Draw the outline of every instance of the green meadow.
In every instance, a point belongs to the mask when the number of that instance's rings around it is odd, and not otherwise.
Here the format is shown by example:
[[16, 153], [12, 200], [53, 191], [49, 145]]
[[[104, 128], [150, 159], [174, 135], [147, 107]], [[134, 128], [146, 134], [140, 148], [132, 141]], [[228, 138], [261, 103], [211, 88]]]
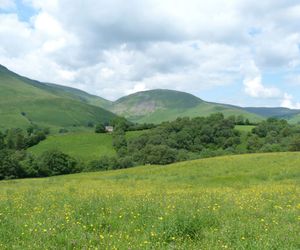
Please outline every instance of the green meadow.
[[7, 249], [212, 249], [300, 249], [300, 153], [275, 153], [220, 157], [179, 163], [165, 166], [145, 166], [122, 170], [79, 174], [40, 179], [31, 179], [7, 181], [0, 182], [0, 249]]
[[[87, 132], [83, 132], [71, 133], [60, 135], [53, 135], [49, 136], [46, 140], [31, 148], [27, 151], [37, 156], [41, 154], [46, 151], [56, 149], [54, 150], [59, 150], [77, 159], [86, 161], [99, 159], [100, 157], [105, 155], [110, 156], [114, 156], [116, 153], [113, 147], [112, 142], [112, 134], [97, 134], [91, 131]], [[126, 136], [128, 139], [137, 136], [144, 131], [133, 131], [131, 132], [127, 132]]]
[[235, 128], [241, 132], [245, 132], [246, 133], [251, 132], [254, 127], [255, 129], [255, 126], [251, 125], [237, 125]]

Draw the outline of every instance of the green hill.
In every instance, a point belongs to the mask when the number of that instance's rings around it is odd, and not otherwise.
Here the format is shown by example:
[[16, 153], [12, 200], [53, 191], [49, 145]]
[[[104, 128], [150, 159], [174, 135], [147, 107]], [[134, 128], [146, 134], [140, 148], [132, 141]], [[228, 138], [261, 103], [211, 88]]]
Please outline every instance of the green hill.
[[28, 126], [32, 123], [42, 126], [53, 128], [56, 130], [63, 127], [70, 129], [86, 126], [90, 122], [107, 122], [117, 115], [124, 116], [133, 122], [144, 123], [158, 123], [173, 120], [179, 117], [187, 117], [206, 116], [217, 112], [221, 112], [226, 116], [234, 115], [236, 116], [241, 115], [253, 122], [257, 122], [268, 117], [276, 117], [285, 119], [297, 124], [300, 120], [299, 110], [292, 110], [284, 108], [244, 108], [230, 105], [207, 102], [193, 95], [187, 93], [171, 90], [160, 89], [140, 92], [127, 96], [121, 98], [114, 102], [105, 99], [85, 92], [80, 90], [50, 83], [43, 83], [23, 77], [10, 71], [6, 68], [0, 65], [0, 129], [4, 129], [10, 127], [20, 127], [24, 128]]
[[289, 118], [288, 121], [292, 123], [299, 124], [300, 124], [300, 114], [296, 114], [298, 115], [295, 115]]
[[300, 115], [300, 110], [296, 110], [285, 108], [277, 107], [271, 108], [273, 107], [246, 107], [248, 108], [243, 108], [247, 111], [261, 116], [268, 117], [272, 117], [283, 118], [288, 120], [292, 119], [296, 116]]
[[41, 83], [18, 75], [10, 71], [4, 67], [0, 65], [0, 129], [11, 127], [26, 127], [33, 123], [42, 126], [54, 128], [59, 128], [63, 127], [67, 128], [77, 126], [86, 126], [88, 122], [105, 122], [111, 120], [115, 115], [108, 111], [96, 106], [101, 103], [102, 106], [109, 105], [109, 101], [88, 94], [82, 91], [66, 87], [50, 84]]
[[275, 154], [259, 154], [222, 157], [184, 162], [165, 166], [145, 166], [123, 170], [80, 174], [40, 179], [0, 181], [0, 248], [5, 249], [83, 249], [87, 248], [114, 249], [259, 249], [299, 249], [300, 243], [299, 239], [300, 179], [299, 165], [300, 161], [300, 153], [279, 153]]
[[156, 89], [158, 90], [153, 90], [136, 93], [122, 98], [113, 103], [111, 110], [117, 114], [121, 115], [135, 122], [149, 122], [158, 123], [164, 121], [174, 120], [178, 117], [187, 117], [206, 116], [218, 112], [222, 112], [225, 116], [236, 115], [242, 115], [254, 122], [260, 121], [264, 117], [246, 111], [241, 108], [232, 106], [214, 103], [206, 102], [193, 95], [186, 93], [172, 90]]

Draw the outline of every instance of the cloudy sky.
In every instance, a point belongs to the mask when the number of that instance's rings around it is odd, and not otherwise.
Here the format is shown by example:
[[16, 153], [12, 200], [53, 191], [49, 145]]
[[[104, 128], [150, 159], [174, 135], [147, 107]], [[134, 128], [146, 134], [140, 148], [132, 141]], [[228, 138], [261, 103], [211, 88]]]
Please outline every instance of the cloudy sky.
[[166, 88], [190, 92], [205, 100], [228, 103], [245, 106], [281, 106], [300, 109], [300, 0], [213, 0], [209, 1], [191, 0], [25, 0], [0, 0], [0, 63], [20, 74], [42, 81], [53, 82], [82, 89], [91, 93], [113, 100], [121, 96], [138, 91], [157, 88]]

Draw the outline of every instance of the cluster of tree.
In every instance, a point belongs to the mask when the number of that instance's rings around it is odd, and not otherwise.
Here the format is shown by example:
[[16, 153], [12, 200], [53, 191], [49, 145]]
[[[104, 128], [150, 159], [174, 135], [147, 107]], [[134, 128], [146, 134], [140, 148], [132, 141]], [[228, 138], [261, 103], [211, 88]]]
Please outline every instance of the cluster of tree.
[[230, 116], [229, 119], [232, 119], [236, 125], [254, 125], [254, 123], [250, 122], [250, 121], [247, 117], [246, 119], [243, 115], [240, 115], [236, 116]]
[[46, 139], [46, 138], [49, 133], [49, 129], [42, 129], [37, 126], [33, 125], [24, 130], [20, 129], [10, 129], [5, 131], [4, 133], [0, 132], [0, 180], [5, 179], [32, 177], [40, 177], [72, 172], [75, 168], [74, 167], [76, 162], [66, 155], [58, 152], [45, 152], [41, 157], [35, 158], [27, 153], [26, 149], [33, 146]]
[[59, 151], [53, 150], [44, 152], [40, 157], [35, 157], [29, 154], [24, 151], [17, 151], [6, 149], [0, 151], [0, 180], [7, 179], [23, 178], [34, 177], [44, 177], [57, 175], [74, 173], [82, 171], [82, 169], [79, 169], [79, 165], [76, 160], [69, 156]]
[[111, 126], [116, 130], [130, 131], [134, 131], [145, 130], [151, 129], [155, 127], [155, 125], [151, 123], [146, 123], [140, 124], [131, 122], [126, 119], [122, 117], [116, 117], [109, 123], [100, 123], [95, 126], [95, 133], [104, 133], [106, 132], [105, 127], [107, 126]]
[[46, 137], [49, 133], [49, 129], [41, 129], [36, 126], [30, 126], [26, 131], [22, 131], [24, 130], [18, 128], [16, 129], [10, 129], [6, 130], [3, 134], [0, 130], [0, 149], [20, 150], [24, 150], [28, 148], [38, 144], [40, 142], [46, 139]]
[[98, 171], [111, 170], [128, 168], [134, 166], [134, 164], [131, 158], [132, 157], [124, 156], [126, 157], [110, 156], [101, 156], [99, 160], [95, 160], [88, 163], [86, 167], [85, 166], [84, 171]]
[[56, 151], [46, 152], [38, 158], [35, 158], [27, 153], [26, 154], [26, 149], [37, 144], [41, 141], [46, 139], [46, 137], [49, 133], [49, 129], [41, 129], [36, 126], [30, 126], [26, 131], [19, 129], [10, 129], [5, 131], [4, 133], [0, 132], [0, 180], [5, 179], [29, 177], [39, 177], [71, 173], [78, 170], [76, 168], [77, 165], [75, 160], [64, 154]]
[[210, 152], [232, 150], [240, 143], [240, 135], [239, 131], [235, 130], [235, 121], [231, 118], [225, 119], [222, 113], [218, 113], [205, 118], [201, 117], [191, 119], [189, 118], [179, 118], [172, 122], [165, 122], [137, 137], [126, 141], [125, 132], [124, 127], [120, 126], [115, 130], [113, 137], [113, 145], [116, 150], [119, 157], [122, 158], [126, 157], [131, 159], [131, 164], [165, 164], [188, 159], [194, 153], [203, 153], [207, 154]]
[[248, 134], [247, 143], [247, 149], [251, 152], [268, 152], [291, 151], [300, 151], [300, 127], [297, 125], [293, 125], [289, 124], [286, 120], [281, 120], [273, 118], [270, 118], [260, 123], [253, 129], [251, 133]]
[[[113, 138], [113, 144], [118, 156], [117, 160], [113, 160], [112, 169], [118, 168], [118, 164], [115, 164], [118, 160], [126, 158], [127, 167], [134, 165], [145, 164], [166, 164], [189, 159], [209, 157], [228, 154], [259, 152], [300, 151], [300, 127], [297, 125], [291, 125], [286, 120], [282, 120], [271, 118], [258, 124], [247, 136], [242, 136], [241, 132], [235, 129], [235, 125], [240, 124], [249, 125], [251, 123], [241, 117], [233, 117], [225, 118], [221, 113], [217, 113], [205, 118], [203, 117], [191, 118], [179, 118], [172, 122], [165, 122], [135, 138], [126, 141], [124, 127], [120, 126], [114, 133]], [[241, 144], [246, 145], [246, 152], [243, 148]]]

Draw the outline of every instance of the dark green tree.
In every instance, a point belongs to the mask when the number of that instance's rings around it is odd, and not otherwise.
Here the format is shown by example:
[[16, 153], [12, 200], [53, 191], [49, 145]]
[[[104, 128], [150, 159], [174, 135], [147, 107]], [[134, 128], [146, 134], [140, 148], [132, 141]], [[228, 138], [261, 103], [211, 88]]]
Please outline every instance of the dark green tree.
[[99, 124], [97, 124], [95, 128], [95, 133], [105, 133], [106, 131], [105, 130], [105, 126], [101, 123]]
[[38, 159], [38, 172], [40, 176], [51, 176], [64, 174], [68, 174], [76, 172], [76, 166], [77, 164], [76, 160], [64, 153], [57, 150], [51, 150], [43, 153]]
[[5, 142], [5, 136], [0, 130], [0, 150], [4, 149], [6, 147]]
[[300, 135], [296, 136], [298, 137], [295, 137], [291, 140], [289, 150], [292, 151], [300, 151]]

